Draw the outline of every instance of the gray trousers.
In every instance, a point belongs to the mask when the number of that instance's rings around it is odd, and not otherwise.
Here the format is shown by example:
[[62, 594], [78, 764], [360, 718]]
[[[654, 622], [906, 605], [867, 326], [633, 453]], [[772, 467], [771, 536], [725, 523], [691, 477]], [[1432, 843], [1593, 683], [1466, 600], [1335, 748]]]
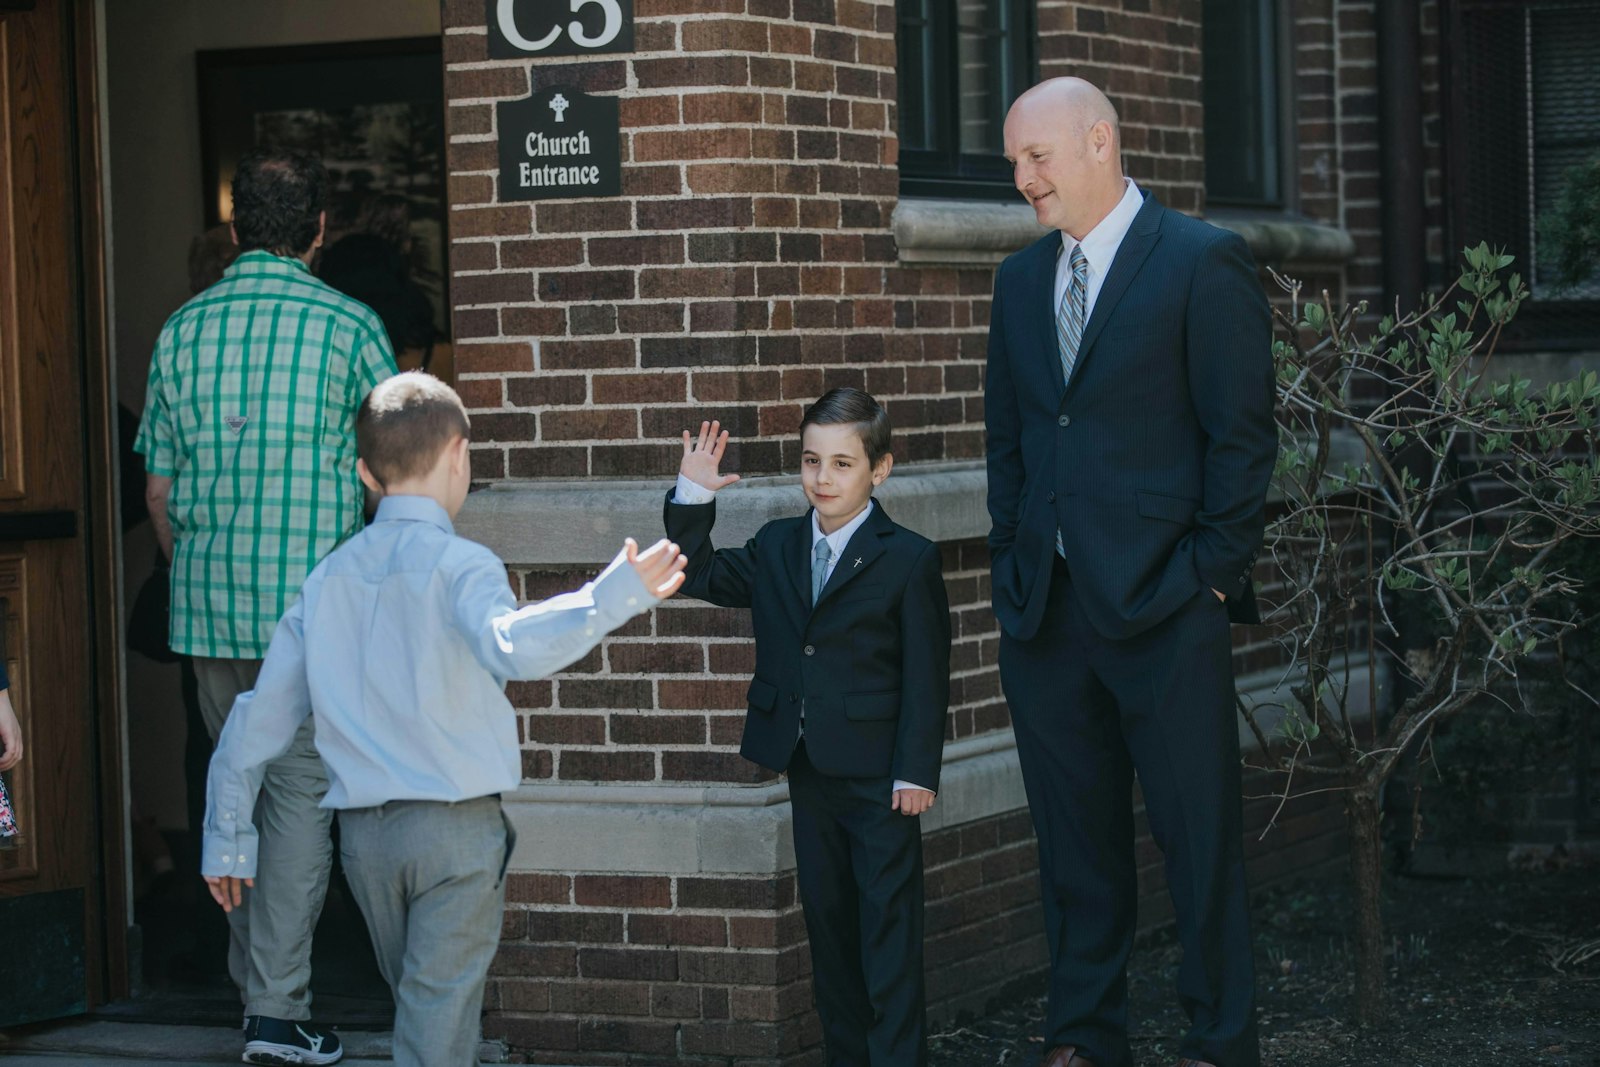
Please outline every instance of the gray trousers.
[[392, 990], [396, 1005], [393, 1053], [395, 1067], [477, 1067], [486, 974], [499, 944], [505, 891], [504, 872], [515, 838], [496, 795], [459, 802], [394, 801], [380, 806], [339, 811], [341, 855], [346, 875], [371, 934], [379, 968]]
[[[313, 745], [314, 723], [308, 718], [297, 734], [289, 751], [268, 766], [255, 812], [259, 843], [256, 885], [244, 893], [244, 904], [230, 912], [229, 975], [240, 990], [246, 1013], [302, 1022], [311, 1018], [311, 937], [324, 903], [332, 862], [331, 811], [318, 807], [330, 785], [323, 764]], [[254, 687], [263, 661], [256, 659], [226, 659], [194, 657], [202, 717], [215, 743], [238, 694]]]

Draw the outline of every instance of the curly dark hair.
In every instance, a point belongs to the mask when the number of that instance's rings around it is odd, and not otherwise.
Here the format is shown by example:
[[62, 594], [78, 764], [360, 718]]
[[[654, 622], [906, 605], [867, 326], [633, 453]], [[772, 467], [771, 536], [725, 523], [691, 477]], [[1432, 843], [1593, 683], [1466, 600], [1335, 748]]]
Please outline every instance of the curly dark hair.
[[233, 212], [232, 221], [240, 252], [262, 249], [283, 256], [300, 256], [312, 247], [319, 232], [319, 216], [324, 209], [329, 186], [328, 175], [320, 159], [312, 154], [291, 150], [268, 150], [251, 152], [239, 161], [232, 182]]

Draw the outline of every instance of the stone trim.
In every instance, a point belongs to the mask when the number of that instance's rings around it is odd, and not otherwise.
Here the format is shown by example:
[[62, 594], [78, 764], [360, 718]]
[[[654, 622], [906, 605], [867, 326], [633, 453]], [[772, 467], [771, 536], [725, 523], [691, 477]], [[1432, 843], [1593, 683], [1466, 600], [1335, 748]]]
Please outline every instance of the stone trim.
[[[593, 480], [572, 482], [502, 481], [470, 494], [456, 522], [457, 533], [490, 547], [500, 558], [513, 565], [599, 565], [610, 561], [627, 535], [644, 542], [661, 536], [663, 499], [672, 481]], [[986, 477], [982, 461], [900, 465], [876, 495], [897, 521], [940, 543], [987, 537], [990, 525], [985, 503]], [[807, 507], [796, 475], [749, 478], [720, 491], [714, 541], [719, 547], [743, 543], [768, 521], [797, 514]]]
[[[644, 874], [709, 874], [770, 875], [794, 869], [787, 782], [781, 781], [758, 786], [628, 786], [609, 784], [525, 784], [504, 799], [505, 809], [519, 835], [510, 870]], [[921, 823], [925, 834], [1024, 809], [1026, 799], [1012, 731], [1001, 729], [946, 745], [939, 800]], [[1246, 698], [1261, 704], [1284, 692], [1287, 676], [1282, 669], [1242, 677], [1237, 685]], [[1351, 666], [1351, 687], [1357, 696], [1365, 692], [1369, 671], [1364, 662]], [[1241, 720], [1239, 724], [1241, 747], [1247, 752], [1256, 749], [1253, 736]], [[1262, 727], [1270, 735], [1279, 716], [1263, 715]], [[1351, 711], [1355, 718], [1366, 717], [1368, 709], [1358, 701]]]
[[[1038, 239], [1047, 231], [1036, 222], [1034, 212], [1027, 204], [926, 198], [904, 198], [897, 203], [890, 221], [902, 263], [914, 264], [993, 265]], [[1258, 264], [1342, 265], [1356, 255], [1355, 239], [1344, 229], [1286, 215], [1259, 215], [1220, 211], [1207, 214], [1207, 221], [1243, 236]]]
[[[661, 535], [661, 507], [670, 482], [593, 479], [579, 482], [504, 481], [470, 494], [456, 521], [457, 533], [491, 547], [502, 560], [516, 566], [599, 565], [609, 562], [627, 535], [643, 542]], [[988, 537], [986, 464], [980, 460], [900, 465], [876, 494], [896, 521], [941, 544]], [[719, 547], [742, 544], [768, 521], [797, 514], [806, 507], [797, 476], [751, 477], [720, 491], [714, 542]], [[1359, 463], [1363, 453], [1359, 439], [1345, 431], [1333, 438], [1330, 470], [1337, 472], [1345, 462]], [[1275, 483], [1269, 491], [1269, 503], [1283, 499]]]

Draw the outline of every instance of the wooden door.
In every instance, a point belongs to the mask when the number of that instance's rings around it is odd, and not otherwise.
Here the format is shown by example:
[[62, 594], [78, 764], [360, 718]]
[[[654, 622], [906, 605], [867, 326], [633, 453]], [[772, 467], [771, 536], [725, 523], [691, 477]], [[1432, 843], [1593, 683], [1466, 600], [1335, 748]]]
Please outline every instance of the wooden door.
[[73, 66], [66, 0], [0, 0], [0, 641], [25, 739], [25, 759], [8, 777], [22, 835], [14, 847], [0, 851], [0, 943], [4, 944], [5, 995], [0, 995], [0, 1026], [82, 1012], [88, 1004], [91, 976], [99, 983], [96, 926], [97, 782], [93, 749], [94, 680], [87, 541], [83, 366], [74, 163]]

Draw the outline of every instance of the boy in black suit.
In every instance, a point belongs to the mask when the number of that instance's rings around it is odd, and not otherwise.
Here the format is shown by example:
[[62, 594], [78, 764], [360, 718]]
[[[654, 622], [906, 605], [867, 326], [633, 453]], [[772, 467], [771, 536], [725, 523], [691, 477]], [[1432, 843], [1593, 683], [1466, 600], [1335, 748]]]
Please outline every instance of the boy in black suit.
[[788, 772], [799, 891], [810, 939], [814, 988], [830, 1067], [921, 1067], [926, 1060], [923, 972], [923, 871], [919, 815], [932, 806], [938, 785], [948, 695], [950, 634], [948, 606], [937, 545], [895, 524], [871, 496], [893, 468], [888, 414], [869, 394], [849, 388], [832, 390], [809, 407], [802, 419], [802, 484], [811, 508], [805, 515], [769, 522], [745, 546], [713, 551], [714, 493], [739, 477], [718, 472], [729, 436], [716, 422], [703, 423], [696, 439], [686, 430], [678, 486], [667, 498], [664, 524], [689, 561], [682, 594], [723, 606], [752, 608], [757, 655], [741, 752], [761, 766]]

